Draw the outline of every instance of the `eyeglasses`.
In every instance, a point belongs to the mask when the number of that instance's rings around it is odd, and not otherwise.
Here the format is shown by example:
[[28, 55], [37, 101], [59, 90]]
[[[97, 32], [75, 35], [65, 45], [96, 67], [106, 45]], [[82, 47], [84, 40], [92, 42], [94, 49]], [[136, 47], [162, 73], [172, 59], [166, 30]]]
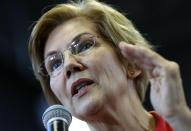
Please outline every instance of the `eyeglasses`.
[[88, 51], [90, 50], [95, 46], [96, 42], [96, 36], [94, 36], [91, 34], [87, 33], [83, 33], [74, 38], [74, 39], [71, 43], [68, 49], [67, 49], [63, 51], [58, 51], [52, 52], [46, 57], [44, 61], [40, 66], [38, 71], [40, 75], [54, 77], [61, 73], [62, 68], [63, 70], [64, 60], [64, 54], [66, 50], [68, 50], [74, 55], [79, 55], [84, 54]]

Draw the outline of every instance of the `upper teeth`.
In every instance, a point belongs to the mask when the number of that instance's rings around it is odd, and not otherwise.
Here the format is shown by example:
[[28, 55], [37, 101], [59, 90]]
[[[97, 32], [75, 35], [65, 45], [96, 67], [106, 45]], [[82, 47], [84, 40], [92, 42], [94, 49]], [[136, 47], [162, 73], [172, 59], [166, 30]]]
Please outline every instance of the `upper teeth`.
[[81, 83], [81, 84], [77, 86], [76, 90], [80, 90], [82, 87], [86, 87], [84, 86], [88, 84], [86, 83]]

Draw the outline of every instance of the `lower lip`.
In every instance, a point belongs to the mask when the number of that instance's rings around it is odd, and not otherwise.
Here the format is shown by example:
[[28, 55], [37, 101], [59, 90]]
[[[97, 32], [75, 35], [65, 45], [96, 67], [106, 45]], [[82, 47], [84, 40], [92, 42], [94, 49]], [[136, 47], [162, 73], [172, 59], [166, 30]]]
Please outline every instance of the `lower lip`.
[[86, 94], [86, 93], [90, 91], [92, 85], [93, 84], [89, 85], [85, 87], [84, 86], [81, 90], [80, 88], [80, 91], [76, 94], [73, 96], [78, 98], [81, 97]]

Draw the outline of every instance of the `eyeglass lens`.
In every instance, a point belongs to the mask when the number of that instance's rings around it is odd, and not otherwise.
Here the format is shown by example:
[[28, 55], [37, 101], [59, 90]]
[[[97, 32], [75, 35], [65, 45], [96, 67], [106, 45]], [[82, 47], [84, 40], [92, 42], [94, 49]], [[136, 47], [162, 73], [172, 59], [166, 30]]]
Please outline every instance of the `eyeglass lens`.
[[[68, 50], [70, 50], [71, 53], [75, 55], [85, 54], [85, 52], [91, 49], [95, 44], [95, 36], [92, 35], [87, 33], [88, 34], [84, 34], [82, 35], [77, 39], [75, 39], [75, 42], [74, 40]], [[53, 76], [57, 75], [59, 73], [63, 66], [64, 62], [64, 52], [59, 51], [55, 52], [55, 53], [51, 55], [46, 58], [44, 63], [45, 69], [48, 74], [48, 75]]]

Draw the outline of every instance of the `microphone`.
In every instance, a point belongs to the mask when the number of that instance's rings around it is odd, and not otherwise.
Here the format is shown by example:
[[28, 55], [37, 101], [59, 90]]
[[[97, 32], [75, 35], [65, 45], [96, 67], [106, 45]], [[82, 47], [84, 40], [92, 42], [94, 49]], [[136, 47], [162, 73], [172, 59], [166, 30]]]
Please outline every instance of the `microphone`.
[[53, 105], [49, 107], [45, 110], [45, 111], [42, 116], [42, 120], [45, 127], [47, 131], [68, 131], [68, 129], [70, 125], [72, 120], [72, 116], [70, 112], [66, 110], [66, 108], [62, 105]]

